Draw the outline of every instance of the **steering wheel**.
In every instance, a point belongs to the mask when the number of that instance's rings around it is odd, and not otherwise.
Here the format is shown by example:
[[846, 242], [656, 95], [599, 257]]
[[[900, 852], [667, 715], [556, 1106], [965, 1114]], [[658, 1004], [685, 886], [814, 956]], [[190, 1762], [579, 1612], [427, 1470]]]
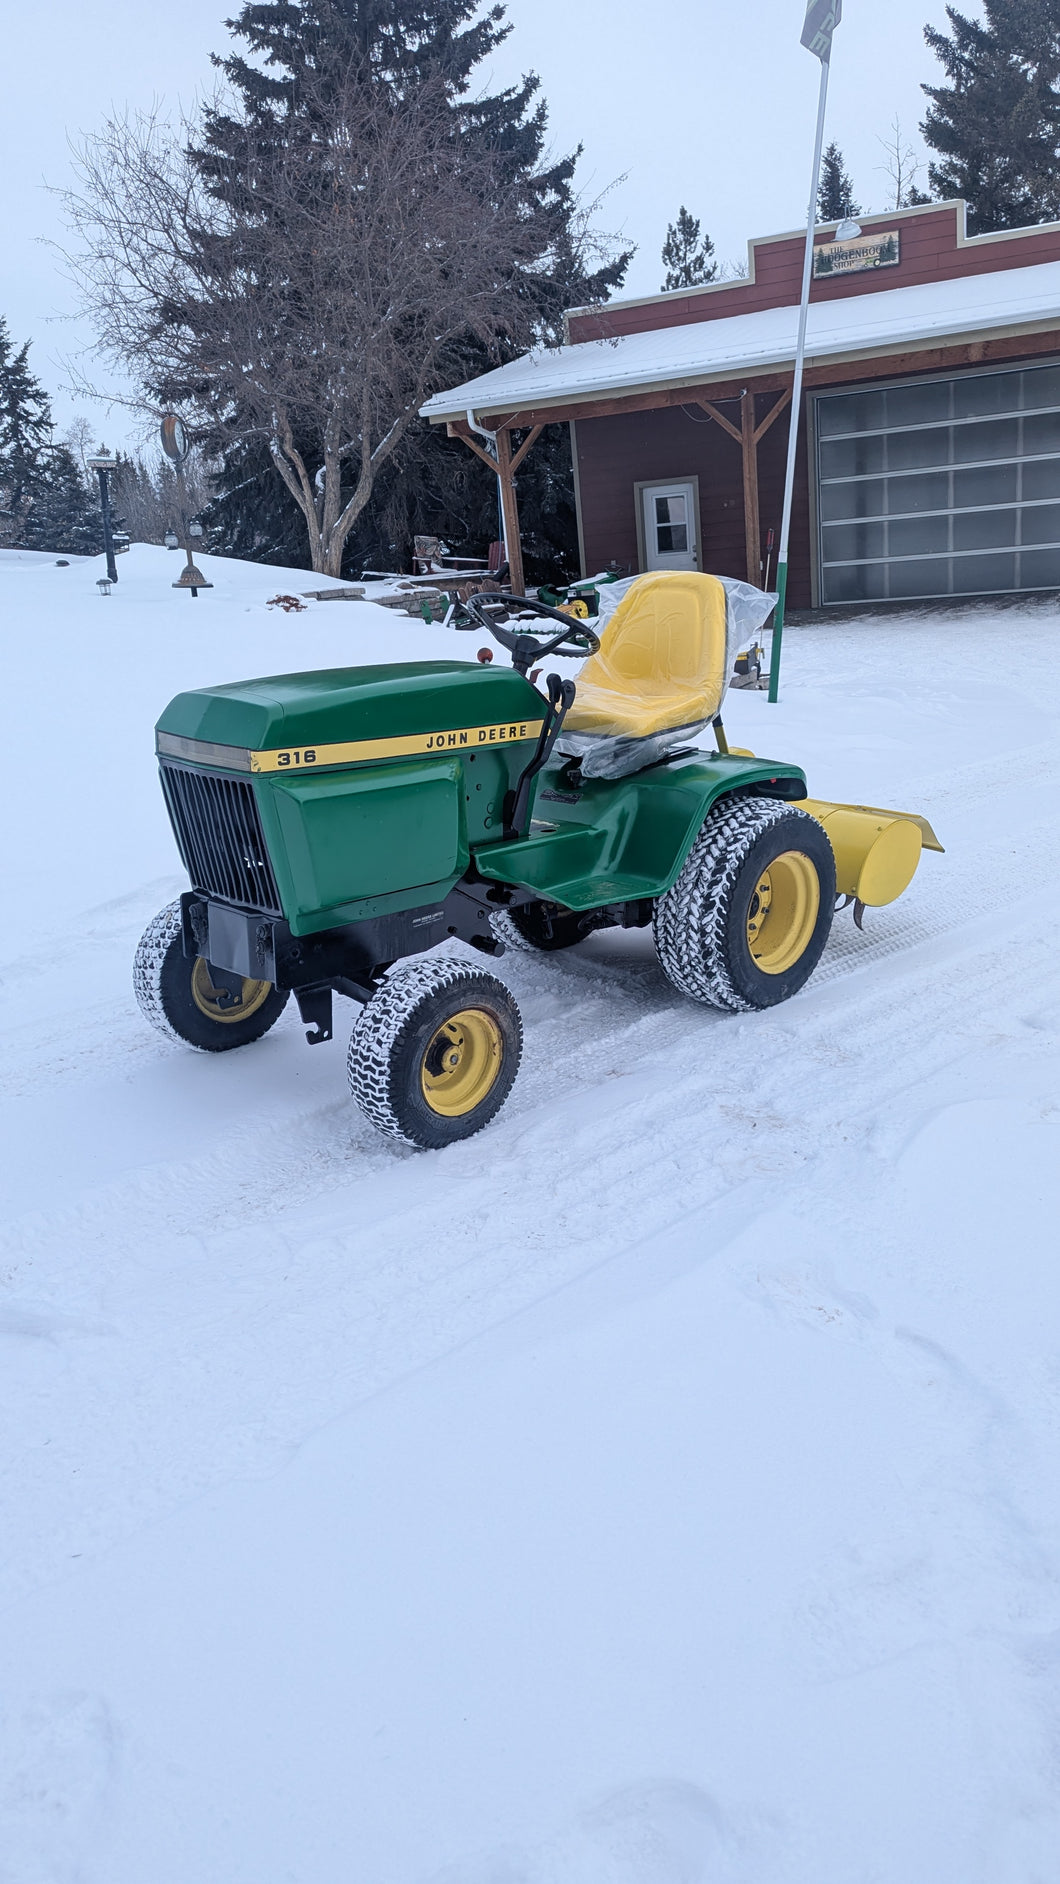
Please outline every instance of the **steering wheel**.
[[[525, 678], [534, 662], [550, 654], [580, 659], [598, 652], [600, 639], [587, 624], [535, 599], [498, 592], [480, 591], [468, 596], [465, 606], [474, 619], [511, 653], [515, 669]], [[531, 624], [522, 625], [522, 618], [527, 615], [561, 623], [561, 630], [547, 639], [539, 639]], [[506, 625], [510, 615], [515, 615], [518, 627]]]

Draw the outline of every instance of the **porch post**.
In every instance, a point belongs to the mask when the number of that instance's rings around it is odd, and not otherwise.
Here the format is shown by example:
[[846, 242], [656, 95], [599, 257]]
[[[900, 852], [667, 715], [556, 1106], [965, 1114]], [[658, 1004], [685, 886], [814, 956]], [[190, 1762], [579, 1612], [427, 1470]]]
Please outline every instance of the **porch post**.
[[517, 502], [512, 464], [511, 441], [507, 428], [499, 427], [496, 434], [498, 480], [500, 488], [506, 555], [509, 566], [512, 592], [521, 595], [525, 593], [525, 583]]
[[744, 388], [741, 393], [741, 434], [747, 583], [761, 587], [761, 536], [759, 502], [757, 443], [755, 421], [755, 395], [752, 389]]

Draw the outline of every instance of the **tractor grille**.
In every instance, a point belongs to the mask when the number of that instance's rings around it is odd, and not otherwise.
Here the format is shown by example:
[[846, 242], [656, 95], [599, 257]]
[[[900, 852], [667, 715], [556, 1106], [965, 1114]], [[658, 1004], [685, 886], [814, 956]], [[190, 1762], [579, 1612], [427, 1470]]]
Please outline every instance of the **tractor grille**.
[[159, 763], [163, 789], [180, 852], [194, 888], [264, 913], [283, 916], [250, 780], [207, 771], [164, 760]]

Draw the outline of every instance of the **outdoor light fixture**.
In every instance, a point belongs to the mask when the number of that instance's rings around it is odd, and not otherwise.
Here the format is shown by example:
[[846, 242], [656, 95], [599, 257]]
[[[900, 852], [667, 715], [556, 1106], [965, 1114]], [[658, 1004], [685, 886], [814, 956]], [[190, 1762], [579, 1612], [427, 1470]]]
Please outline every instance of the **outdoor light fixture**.
[[88, 467], [96, 471], [99, 483], [104, 545], [107, 569], [108, 587], [102, 593], [109, 593], [109, 584], [118, 580], [115, 558], [115, 549], [112, 531], [108, 475], [117, 465], [117, 457], [102, 449], [87, 460]]
[[175, 531], [170, 527], [166, 532], [164, 538], [164, 543], [166, 548], [171, 551], [179, 548], [179, 540]]
[[855, 239], [863, 234], [861, 226], [857, 221], [851, 218], [845, 218], [838, 225], [833, 239], [837, 241], [843, 241]]
[[106, 577], [98, 579], [96, 585], [99, 591], [102, 596], [108, 596], [111, 591], [112, 584], [110, 579]]

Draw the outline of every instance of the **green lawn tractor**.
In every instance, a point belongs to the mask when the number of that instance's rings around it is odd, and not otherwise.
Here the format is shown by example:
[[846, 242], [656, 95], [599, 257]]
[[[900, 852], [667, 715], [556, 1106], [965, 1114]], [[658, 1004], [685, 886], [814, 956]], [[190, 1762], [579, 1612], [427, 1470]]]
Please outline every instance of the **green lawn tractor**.
[[[811, 801], [801, 768], [729, 749], [718, 713], [748, 606], [765, 612], [772, 598], [712, 576], [672, 571], [639, 579], [598, 637], [588, 623], [519, 596], [474, 596], [479, 623], [511, 656], [512, 666], [444, 660], [287, 675], [184, 693], [170, 703], [156, 727], [162, 788], [191, 888], [151, 922], [136, 952], [135, 991], [144, 1015], [167, 1036], [211, 1052], [249, 1044], [271, 1028], [293, 993], [311, 1045], [331, 1039], [335, 993], [361, 1004], [347, 1055], [352, 1096], [385, 1134], [434, 1149], [479, 1131], [501, 1108], [519, 1069], [522, 1027], [511, 991], [482, 963], [436, 944], [456, 938], [487, 959], [511, 947], [557, 951], [606, 926], [652, 927], [661, 968], [681, 994], [724, 1010], [767, 1009], [799, 991], [821, 957], [837, 903], [886, 904], [912, 880], [922, 845], [939, 848], [928, 823], [916, 816]], [[586, 661], [576, 683], [549, 673], [541, 691], [529, 677], [550, 654]], [[695, 743], [711, 727], [712, 750]]]

